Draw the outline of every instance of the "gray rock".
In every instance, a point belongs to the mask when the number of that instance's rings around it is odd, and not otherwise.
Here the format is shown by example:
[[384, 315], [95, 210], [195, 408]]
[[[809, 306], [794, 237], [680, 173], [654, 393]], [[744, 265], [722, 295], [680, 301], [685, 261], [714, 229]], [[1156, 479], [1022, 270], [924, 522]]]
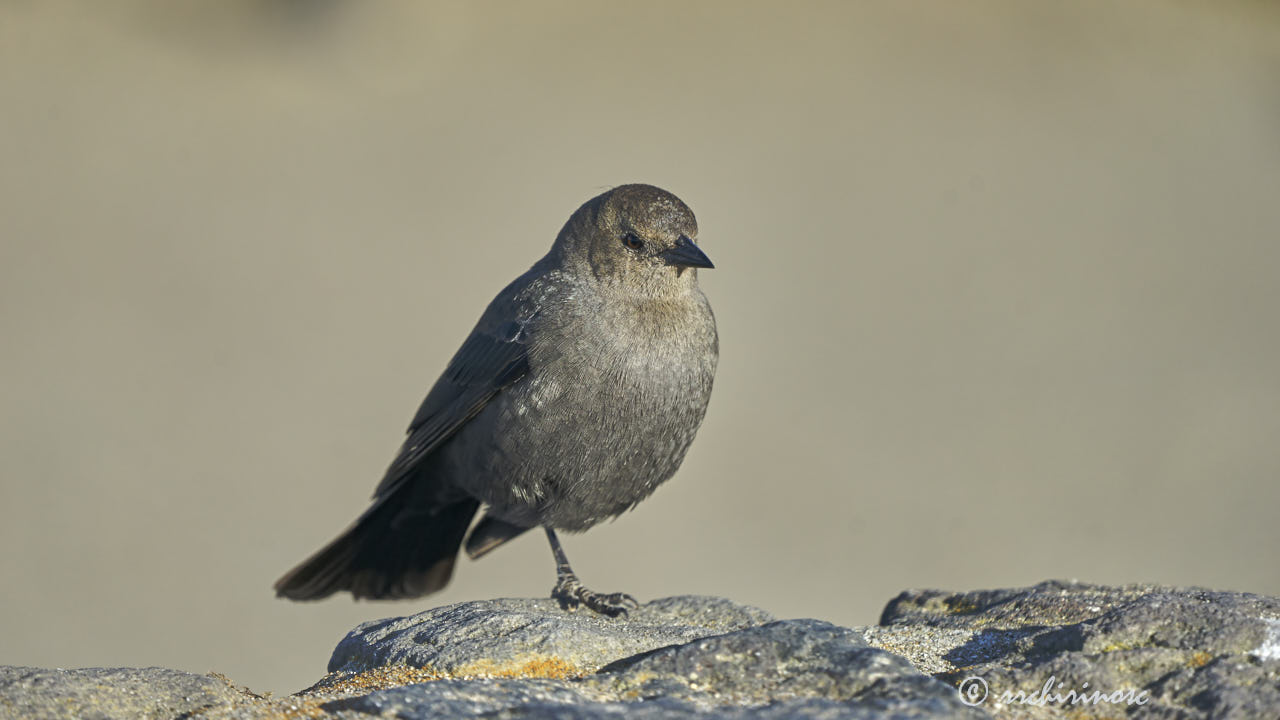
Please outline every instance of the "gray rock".
[[706, 703], [713, 694], [719, 704], [761, 705], [780, 698], [815, 697], [844, 701], [867, 692], [876, 682], [878, 692], [898, 681], [920, 681], [944, 694], [948, 689], [925, 678], [904, 658], [871, 647], [854, 631], [815, 620], [790, 620], [694, 641], [683, 645], [667, 647], [638, 658], [622, 660], [586, 681], [590, 686], [615, 696], [646, 698], [673, 697]]
[[610, 701], [594, 700], [578, 695], [551, 681], [523, 681], [507, 679], [460, 681], [447, 680], [383, 691], [365, 697], [336, 701], [322, 706], [324, 710], [339, 713], [354, 711], [378, 717], [391, 717], [407, 720], [448, 717], [523, 718], [554, 718], [558, 720], [596, 720], [600, 718], [654, 719], [749, 720], [798, 719], [829, 720], [936, 720], [946, 718], [987, 717], [979, 713], [957, 714], [953, 703], [933, 700], [894, 703], [873, 699], [855, 703], [815, 698], [784, 700], [760, 706], [702, 706], [675, 698], [656, 698], [643, 701]]
[[0, 666], [0, 717], [25, 718], [77, 718], [82, 720], [133, 719], [162, 719], [184, 717], [212, 709], [227, 709], [244, 700], [245, 696], [222, 679], [160, 668], [92, 668], [71, 670]]
[[[1191, 718], [1274, 718], [1280, 715], [1280, 600], [1248, 594], [1152, 586], [1109, 587], [1049, 581], [1026, 589], [973, 592], [907, 591], [888, 603], [879, 627], [866, 629], [866, 638], [874, 645], [906, 654], [916, 666], [956, 685], [971, 677], [982, 678], [991, 693], [983, 707], [1002, 717], [1057, 717], [1064, 705], [1053, 697], [1074, 690], [1080, 695], [1121, 693], [1118, 699], [1147, 699], [1143, 704], [1122, 702], [1075, 706], [1146, 717]], [[1040, 705], [1025, 705], [1018, 698], [1039, 699], [1048, 683], [1050, 701]]]
[[[333, 671], [308, 691], [282, 698], [263, 697], [231, 686], [227, 679], [154, 668], [63, 670], [0, 667], [0, 718], [195, 718], [229, 720], [299, 717], [365, 720], [372, 718], [677, 718], [767, 720], [787, 718], [926, 719], [1133, 717], [1181, 720], [1280, 717], [1280, 600], [1253, 595], [1151, 586], [1107, 587], [1049, 581], [1031, 588], [974, 592], [906, 591], [888, 604], [880, 626], [850, 629], [815, 620], [774, 620], [768, 613], [715, 598], [682, 597], [653, 601], [623, 620], [563, 611], [551, 600], [499, 600], [451, 605], [408, 617], [365, 623], [342, 640], [331, 661]], [[1056, 699], [1070, 691], [1106, 693], [1108, 702], [1072, 706]], [[982, 681], [964, 685], [971, 708], [956, 690], [969, 677]]]
[[552, 599], [505, 599], [449, 605], [415, 615], [361, 624], [339, 643], [329, 662], [328, 671], [360, 672], [385, 665], [402, 665], [432, 669], [451, 676], [489, 675], [579, 674], [595, 670], [608, 663], [658, 648], [765, 623], [774, 618], [766, 612], [717, 598], [685, 596], [652, 601], [631, 612], [626, 620], [609, 619], [588, 611], [566, 612]]
[[[815, 620], [781, 621], [668, 646], [622, 658], [581, 677], [554, 679], [457, 679], [436, 681], [377, 691], [359, 697], [334, 700], [321, 706], [328, 711], [354, 711], [406, 719], [445, 717], [595, 718], [625, 715], [629, 717], [770, 718], [962, 718], [977, 720], [988, 716], [961, 703], [954, 689], [917, 671], [905, 659], [867, 645], [857, 632]], [[657, 610], [721, 603], [710, 599], [674, 598], [657, 602]], [[607, 621], [620, 635], [631, 637], [623, 622]], [[456, 632], [454, 614], [436, 621]]]
[[491, 678], [485, 679], [452, 680], [448, 679], [409, 685], [377, 691], [364, 695], [330, 701], [321, 706], [328, 711], [354, 710], [369, 715], [388, 715], [399, 718], [440, 717], [466, 718], [488, 715], [515, 707], [533, 706], [544, 707], [574, 707], [589, 703], [588, 699], [562, 681], [543, 678]]

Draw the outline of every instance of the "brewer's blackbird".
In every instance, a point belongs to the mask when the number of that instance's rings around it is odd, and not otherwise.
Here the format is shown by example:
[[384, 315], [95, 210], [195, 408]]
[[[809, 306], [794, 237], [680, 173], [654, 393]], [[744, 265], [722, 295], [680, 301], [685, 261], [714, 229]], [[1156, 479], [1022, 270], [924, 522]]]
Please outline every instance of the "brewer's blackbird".
[[[697, 269], [714, 267], [695, 241], [697, 229], [693, 212], [676, 196], [650, 185], [619, 186], [586, 202], [568, 219], [548, 254], [496, 296], [425, 399], [409, 427], [407, 439], [375, 491], [372, 504], [344, 533], [276, 582], [277, 595], [296, 600], [319, 599], [344, 589], [357, 598], [385, 599], [416, 597], [442, 589], [450, 579], [459, 545], [474, 559], [533, 527], [544, 527], [555, 557], [558, 580], [551, 594], [568, 610], [584, 605], [609, 617], [623, 614], [637, 602], [625, 593], [597, 593], [584, 588], [570, 567], [555, 531], [580, 532], [632, 508], [677, 471], [704, 417], [718, 360], [718, 339], [713, 313], [697, 282]], [[467, 532], [478, 510], [482, 518]]]

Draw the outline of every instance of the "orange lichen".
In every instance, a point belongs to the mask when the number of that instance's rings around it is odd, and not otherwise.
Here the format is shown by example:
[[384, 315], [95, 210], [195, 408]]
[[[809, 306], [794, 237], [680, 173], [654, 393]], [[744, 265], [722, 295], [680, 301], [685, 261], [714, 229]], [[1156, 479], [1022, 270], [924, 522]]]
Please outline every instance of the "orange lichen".
[[447, 678], [451, 676], [433, 670], [402, 665], [395, 665], [375, 668], [345, 677], [328, 677], [306, 690], [301, 694], [356, 695], [396, 687]]
[[273, 707], [277, 712], [263, 716], [261, 720], [316, 720], [329, 715], [321, 706], [321, 702], [313, 700], [302, 701], [298, 700]]
[[491, 660], [483, 660], [460, 667], [450, 674], [455, 677], [529, 678], [567, 679], [582, 676], [585, 671], [557, 657], [545, 656], [537, 656], [518, 664], [510, 663], [497, 663]]
[[418, 683], [455, 678], [538, 678], [567, 679], [583, 676], [585, 671], [557, 657], [545, 656], [537, 656], [526, 659], [502, 661], [486, 659], [458, 667], [448, 671], [399, 665], [380, 667], [348, 676], [331, 676], [304, 691], [302, 695], [353, 695]]

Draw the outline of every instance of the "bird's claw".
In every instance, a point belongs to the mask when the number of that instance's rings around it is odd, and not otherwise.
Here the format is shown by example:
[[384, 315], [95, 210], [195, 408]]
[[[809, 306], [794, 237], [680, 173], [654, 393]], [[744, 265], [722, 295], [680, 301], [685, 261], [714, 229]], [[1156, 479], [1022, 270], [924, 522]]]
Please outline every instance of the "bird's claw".
[[626, 616], [628, 611], [639, 607], [639, 603], [627, 593], [598, 593], [588, 589], [574, 576], [561, 578], [553, 590], [551, 596], [558, 601], [563, 609], [573, 611], [583, 605], [597, 613], [610, 617]]

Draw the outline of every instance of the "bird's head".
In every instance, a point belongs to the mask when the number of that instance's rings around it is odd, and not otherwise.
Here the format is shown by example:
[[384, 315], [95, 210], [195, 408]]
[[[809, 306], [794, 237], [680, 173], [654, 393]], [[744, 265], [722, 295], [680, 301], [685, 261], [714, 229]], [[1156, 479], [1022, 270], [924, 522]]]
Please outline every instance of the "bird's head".
[[591, 275], [598, 283], [637, 295], [659, 297], [687, 292], [697, 286], [696, 269], [715, 267], [696, 244], [697, 226], [693, 212], [675, 195], [650, 185], [632, 184], [617, 187], [590, 200], [575, 212], [558, 237], [553, 252], [559, 252], [566, 268]]

